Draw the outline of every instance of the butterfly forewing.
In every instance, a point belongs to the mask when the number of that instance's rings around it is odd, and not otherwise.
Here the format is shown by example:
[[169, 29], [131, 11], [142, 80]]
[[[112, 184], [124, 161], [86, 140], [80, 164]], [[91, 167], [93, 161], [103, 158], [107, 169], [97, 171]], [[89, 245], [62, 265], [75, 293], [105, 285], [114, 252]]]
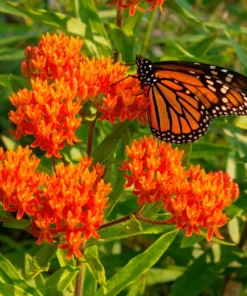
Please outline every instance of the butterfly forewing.
[[151, 130], [156, 137], [165, 141], [179, 144], [183, 143], [192, 142], [203, 136], [210, 124], [210, 120], [215, 117], [231, 115], [247, 115], [247, 78], [239, 73], [217, 66], [212, 65], [188, 62], [162, 62], [152, 63], [150, 60], [137, 56], [136, 61], [138, 68], [138, 78], [143, 88], [148, 84], [148, 95], [150, 103], [149, 110], [149, 121]]

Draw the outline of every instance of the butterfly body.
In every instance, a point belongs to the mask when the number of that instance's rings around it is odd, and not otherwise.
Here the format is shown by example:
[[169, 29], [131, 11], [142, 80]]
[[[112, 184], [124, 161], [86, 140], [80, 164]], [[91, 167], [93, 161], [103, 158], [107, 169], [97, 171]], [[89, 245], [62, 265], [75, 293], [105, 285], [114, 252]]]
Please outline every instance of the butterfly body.
[[236, 115], [247, 115], [247, 77], [233, 71], [217, 66], [199, 63], [171, 61], [154, 63], [147, 59], [137, 55], [136, 60], [138, 78], [143, 89], [147, 89], [147, 93], [149, 100], [148, 118], [152, 133], [158, 138], [167, 142], [179, 144], [193, 142], [203, 136], [209, 127], [212, 119], [219, 116]]

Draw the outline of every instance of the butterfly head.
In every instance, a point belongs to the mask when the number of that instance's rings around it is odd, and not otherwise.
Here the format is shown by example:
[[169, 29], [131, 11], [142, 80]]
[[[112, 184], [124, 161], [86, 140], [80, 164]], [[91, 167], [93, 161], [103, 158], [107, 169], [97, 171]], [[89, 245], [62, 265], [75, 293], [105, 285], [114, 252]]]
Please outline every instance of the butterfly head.
[[136, 61], [138, 77], [141, 82], [141, 86], [143, 87], [146, 85], [153, 85], [156, 80], [154, 79], [153, 66], [152, 62], [150, 60], [143, 57], [139, 55], [136, 56]]

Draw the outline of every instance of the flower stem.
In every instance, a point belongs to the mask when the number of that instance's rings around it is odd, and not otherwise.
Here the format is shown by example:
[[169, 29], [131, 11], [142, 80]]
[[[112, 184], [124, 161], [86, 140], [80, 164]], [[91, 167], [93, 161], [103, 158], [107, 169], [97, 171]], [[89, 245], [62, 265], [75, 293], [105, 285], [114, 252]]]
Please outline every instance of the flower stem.
[[[83, 284], [85, 265], [84, 267], [84, 262], [82, 261], [78, 258], [76, 260], [76, 264], [80, 269], [80, 270], [77, 276], [76, 277], [75, 295], [76, 296], [83, 296]], [[83, 246], [82, 249], [83, 251]]]
[[57, 163], [55, 156], [53, 154], [52, 159], [52, 171], [54, 172], [55, 171], [55, 167]]
[[90, 155], [92, 151], [92, 147], [93, 139], [94, 130], [96, 122], [96, 121], [95, 119], [89, 127], [88, 135], [87, 150], [87, 154]]
[[167, 223], [164, 221], [160, 221], [154, 220], [147, 218], [144, 217], [138, 214], [143, 210], [144, 206], [145, 205], [141, 205], [132, 215], [127, 215], [125, 216], [110, 222], [108, 222], [100, 226], [98, 230], [103, 230], [101, 229], [107, 228], [114, 225], [127, 221], [131, 219], [131, 216], [135, 216], [136, 219], [139, 220], [143, 221], [148, 223], [162, 225]]

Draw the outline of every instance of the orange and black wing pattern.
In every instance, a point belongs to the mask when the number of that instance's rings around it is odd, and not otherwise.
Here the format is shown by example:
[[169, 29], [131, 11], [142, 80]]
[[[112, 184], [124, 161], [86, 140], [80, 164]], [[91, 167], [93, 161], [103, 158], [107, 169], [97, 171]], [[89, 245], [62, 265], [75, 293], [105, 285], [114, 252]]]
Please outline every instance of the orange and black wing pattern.
[[142, 88], [148, 87], [149, 108], [148, 112], [150, 128], [153, 134], [158, 138], [167, 142], [179, 144], [193, 142], [202, 137], [210, 126], [210, 121], [215, 117], [231, 115], [247, 115], [247, 77], [233, 71], [218, 66], [188, 62], [163, 62], [153, 63], [149, 60], [137, 55], [136, 61], [138, 68], [138, 79], [140, 80]]

